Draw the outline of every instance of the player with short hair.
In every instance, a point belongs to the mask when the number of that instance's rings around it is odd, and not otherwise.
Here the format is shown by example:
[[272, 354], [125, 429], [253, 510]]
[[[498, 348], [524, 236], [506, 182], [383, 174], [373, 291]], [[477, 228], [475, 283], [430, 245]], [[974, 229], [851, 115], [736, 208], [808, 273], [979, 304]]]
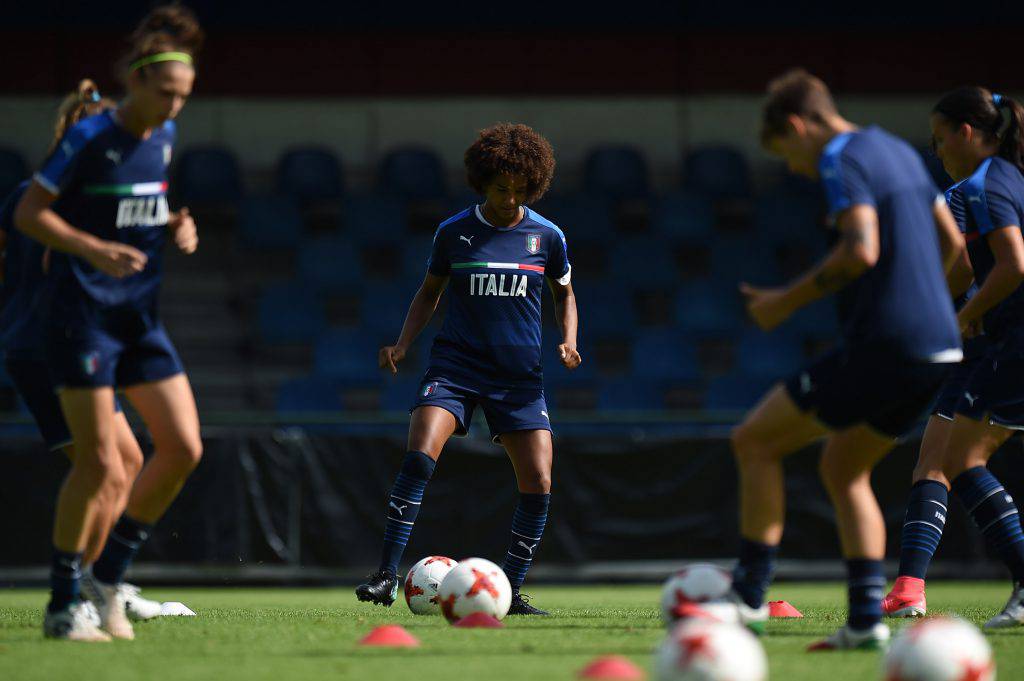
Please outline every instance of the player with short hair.
[[[966, 338], [974, 337], [983, 332], [990, 342], [982, 359], [961, 387], [943, 448], [942, 471], [980, 529], [1011, 571], [1014, 591], [1002, 611], [986, 623], [986, 629], [1024, 625], [1024, 537], [1017, 508], [1009, 494], [987, 468], [989, 458], [1013, 433], [1024, 428], [1024, 390], [1021, 386], [1024, 351], [1024, 244], [1020, 228], [1024, 222], [1024, 105], [1007, 97], [976, 86], [959, 88], [944, 95], [933, 109], [930, 121], [934, 149], [951, 177], [958, 181], [950, 193], [952, 204], [964, 207], [959, 216], [979, 289], [958, 312], [959, 324]], [[910, 579], [902, 572], [888, 601], [925, 612], [924, 573], [941, 537], [945, 515], [933, 512], [918, 525], [931, 536], [929, 543], [918, 542], [919, 573]], [[933, 485], [933, 506], [946, 503], [945, 488]]]
[[[135, 635], [126, 615], [122, 582], [129, 563], [200, 459], [202, 448], [194, 399], [179, 358], [159, 319], [157, 303], [161, 276], [161, 253], [171, 215], [166, 202], [167, 172], [175, 139], [174, 119], [190, 94], [195, 74], [191, 59], [204, 37], [192, 12], [176, 4], [150, 11], [135, 32], [124, 70], [127, 94], [117, 110], [88, 117], [69, 128], [15, 207], [14, 221], [19, 230], [54, 250], [44, 292], [49, 314], [45, 330], [47, 364], [75, 445], [75, 459], [59, 495], [55, 521], [51, 597], [44, 620], [44, 633], [50, 637], [96, 641], [109, 638], [88, 629], [79, 598], [82, 556], [90, 528], [108, 512], [109, 498], [129, 480], [118, 449], [114, 390], [121, 388], [146, 423], [155, 445], [153, 455], [133, 483], [125, 512], [114, 526], [99, 558], [83, 581], [107, 635], [129, 639]], [[197, 242], [193, 231], [185, 252], [194, 251]], [[192, 223], [185, 210], [174, 220]]]
[[549, 141], [526, 125], [501, 124], [483, 130], [464, 156], [469, 185], [485, 199], [442, 222], [435, 235], [425, 278], [410, 307], [397, 343], [380, 349], [379, 366], [394, 371], [432, 316], [445, 289], [449, 289], [450, 303], [444, 324], [433, 343], [429, 364], [411, 415], [407, 453], [389, 498], [382, 559], [378, 571], [355, 590], [359, 600], [390, 606], [397, 596], [398, 566], [422, 502], [423, 493], [448, 438], [466, 434], [476, 406], [483, 410], [494, 442], [504, 446], [516, 473], [521, 498], [513, 518], [511, 539], [503, 567], [514, 590], [510, 614], [547, 614], [529, 605], [519, 591], [544, 531], [550, 501], [552, 437], [543, 387], [541, 360], [541, 303], [545, 279], [551, 289], [562, 339], [558, 347], [561, 363], [571, 371], [582, 362], [577, 349], [577, 314], [565, 238], [561, 230], [528, 206], [543, 197], [553, 177], [555, 162]]
[[890, 631], [881, 619], [885, 525], [870, 484], [870, 471], [930, 406], [952, 366], [962, 358], [960, 336], [945, 276], [963, 251], [963, 237], [914, 148], [878, 127], [859, 128], [839, 115], [826, 84], [801, 69], [772, 80], [763, 112], [762, 142], [769, 151], [784, 158], [793, 172], [822, 180], [839, 240], [821, 263], [787, 286], [770, 289], [741, 285], [751, 317], [764, 329], [774, 328], [799, 308], [826, 295], [837, 294], [842, 327], [842, 343], [789, 380], [774, 387], [731, 434], [739, 471], [742, 545], [734, 577], [735, 599], [746, 622], [760, 626], [768, 618], [764, 595], [770, 583], [783, 528], [785, 495], [782, 460], [813, 442], [825, 439], [819, 471], [833, 504], [848, 573], [849, 614], [846, 625], [811, 649], [820, 650], [884, 646]]

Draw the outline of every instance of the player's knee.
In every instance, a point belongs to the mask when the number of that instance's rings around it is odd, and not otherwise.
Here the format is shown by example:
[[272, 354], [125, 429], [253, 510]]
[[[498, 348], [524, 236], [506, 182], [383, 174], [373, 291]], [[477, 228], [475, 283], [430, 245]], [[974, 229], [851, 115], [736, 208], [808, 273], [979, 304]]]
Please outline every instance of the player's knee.
[[823, 456], [819, 462], [819, 475], [826, 489], [832, 498], [847, 496], [853, 492], [857, 486], [865, 483], [870, 484], [869, 475], [851, 468], [831, 457]]
[[181, 464], [182, 468], [190, 472], [197, 467], [202, 457], [203, 451], [202, 441], [198, 437], [193, 439], [183, 440], [177, 448], [176, 457]]
[[124, 476], [124, 469], [119, 459], [116, 446], [101, 444], [92, 448], [92, 456], [88, 455], [85, 448], [79, 447], [74, 466], [77, 476], [89, 492], [94, 494], [111, 492], [121, 484]]
[[519, 488], [522, 493], [531, 494], [549, 494], [551, 489], [551, 476], [549, 471], [534, 471], [523, 475], [518, 481]]
[[749, 426], [745, 423], [741, 423], [732, 430], [730, 437], [732, 449], [737, 462], [741, 467], [752, 464], [764, 459], [767, 453], [763, 444], [754, 434]]
[[140, 473], [144, 463], [144, 459], [141, 451], [135, 448], [121, 450], [122, 463], [127, 480], [134, 480]]

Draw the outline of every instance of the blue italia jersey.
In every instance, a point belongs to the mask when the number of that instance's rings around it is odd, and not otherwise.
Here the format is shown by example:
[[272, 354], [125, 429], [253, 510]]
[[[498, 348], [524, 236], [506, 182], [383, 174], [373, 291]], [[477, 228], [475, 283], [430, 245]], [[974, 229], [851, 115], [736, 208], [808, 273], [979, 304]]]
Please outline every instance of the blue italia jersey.
[[569, 284], [571, 273], [564, 234], [558, 227], [529, 208], [524, 208], [524, 218], [512, 228], [498, 228], [487, 223], [478, 206], [467, 209], [441, 223], [435, 235], [428, 265], [430, 274], [449, 278], [449, 306], [445, 321], [432, 346], [428, 372], [454, 375], [497, 388], [542, 388], [541, 350], [542, 330], [541, 308], [545, 277]]
[[[983, 161], [971, 176], [950, 189], [951, 201], [964, 207], [959, 213], [954, 212], [965, 236], [976, 282], [982, 285], [995, 264], [994, 256], [985, 237], [994, 230], [1012, 226], [1021, 227], [1024, 220], [1024, 175], [1011, 163], [999, 157], [992, 157]], [[987, 336], [998, 337], [1009, 328], [1024, 324], [1024, 286], [1019, 286], [1015, 291], [985, 314], [983, 324]]]
[[851, 346], [872, 345], [914, 360], [956, 362], [962, 356], [960, 333], [945, 277], [932, 207], [940, 196], [918, 153], [908, 143], [875, 126], [839, 135], [827, 143], [819, 162], [819, 168], [833, 222], [842, 211], [857, 205], [870, 205], [878, 212], [880, 255], [877, 263], [838, 293], [838, 304], [844, 341]]
[[20, 184], [0, 209], [0, 227], [6, 238], [4, 258], [4, 279], [0, 295], [0, 344], [9, 356], [22, 355], [42, 356], [42, 345], [43, 339], [41, 310], [44, 306], [39, 303], [44, 276], [43, 267], [44, 246], [24, 235], [14, 227], [13, 215], [16, 207], [29, 183], [27, 181]]
[[167, 174], [175, 139], [175, 124], [169, 120], [145, 139], [136, 138], [119, 124], [113, 110], [81, 120], [69, 130], [33, 179], [58, 197], [51, 207], [73, 226], [105, 240], [122, 242], [136, 247], [149, 257], [144, 271], [122, 279], [113, 278], [95, 269], [87, 261], [64, 255], [53, 259], [53, 304], [65, 318], [95, 307], [125, 306], [146, 312], [155, 308], [161, 272], [162, 254], [169, 214], [166, 197], [168, 181]]

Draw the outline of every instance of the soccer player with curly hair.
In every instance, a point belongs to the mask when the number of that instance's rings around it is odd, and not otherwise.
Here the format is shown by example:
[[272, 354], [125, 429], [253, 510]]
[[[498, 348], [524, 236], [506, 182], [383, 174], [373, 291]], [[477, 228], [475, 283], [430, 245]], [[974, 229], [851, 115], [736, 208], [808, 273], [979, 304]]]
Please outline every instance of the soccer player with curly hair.
[[397, 596], [398, 566], [422, 502], [423, 493], [446, 441], [453, 435], [465, 436], [475, 407], [483, 409], [493, 441], [505, 447], [516, 474], [521, 498], [513, 518], [510, 543], [503, 567], [514, 590], [510, 614], [547, 614], [529, 605], [519, 592], [544, 530], [549, 506], [553, 449], [541, 367], [541, 300], [545, 279], [552, 291], [561, 338], [558, 350], [561, 363], [572, 371], [582, 362], [576, 347], [577, 315], [564, 232], [527, 206], [539, 200], [549, 188], [556, 164], [549, 141], [526, 125], [502, 124], [483, 130], [464, 155], [468, 184], [484, 199], [441, 223], [435, 235], [424, 281], [413, 300], [397, 342], [379, 350], [379, 366], [393, 372], [435, 311], [442, 294], [451, 283], [449, 309], [442, 328], [433, 343], [428, 366], [411, 413], [407, 453], [388, 500], [383, 552], [379, 570], [355, 590], [359, 600], [390, 606]]

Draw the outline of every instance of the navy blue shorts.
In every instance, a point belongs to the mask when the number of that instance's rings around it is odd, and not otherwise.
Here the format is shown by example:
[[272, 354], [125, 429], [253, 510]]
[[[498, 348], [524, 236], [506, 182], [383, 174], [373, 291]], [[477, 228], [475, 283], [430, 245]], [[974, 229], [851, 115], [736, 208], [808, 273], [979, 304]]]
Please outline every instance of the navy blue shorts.
[[834, 431], [865, 423], [882, 434], [897, 438], [904, 436], [928, 413], [949, 373], [957, 365], [949, 363], [940, 364], [905, 360], [887, 353], [865, 348], [837, 348], [814, 361], [809, 367], [786, 382], [787, 392], [801, 410], [815, 413], [817, 419]]
[[52, 329], [47, 340], [47, 356], [54, 385], [59, 387], [86, 388], [110, 386], [125, 387], [162, 380], [184, 372], [182, 362], [161, 323], [128, 338], [119, 337], [101, 328]]
[[1024, 430], [1024, 329], [1012, 331], [999, 341], [991, 343], [988, 352], [978, 363], [974, 371], [967, 380], [954, 411], [973, 419], [1016, 430]]
[[475, 408], [479, 405], [483, 410], [493, 442], [500, 443], [500, 436], [504, 433], [533, 430], [551, 430], [543, 389], [525, 389], [499, 390], [471, 384], [467, 381], [455, 381], [434, 375], [427, 375], [423, 380], [415, 403], [410, 411], [423, 406], [436, 406], [450, 412], [456, 419], [458, 427], [455, 435], [466, 436]]
[[[12, 357], [8, 356], [5, 361], [5, 368], [12, 381], [15, 388], [33, 418], [44, 441], [50, 451], [55, 451], [72, 444], [72, 437], [64, 417], [57, 393], [51, 382], [47, 363], [43, 359]], [[121, 412], [120, 402], [115, 398], [115, 411]]]
[[989, 350], [990, 345], [987, 336], [981, 335], [964, 342], [964, 359], [953, 368], [943, 385], [935, 405], [932, 411], [933, 415], [946, 420], [953, 420], [957, 405], [962, 398], [970, 377], [979, 366]]

